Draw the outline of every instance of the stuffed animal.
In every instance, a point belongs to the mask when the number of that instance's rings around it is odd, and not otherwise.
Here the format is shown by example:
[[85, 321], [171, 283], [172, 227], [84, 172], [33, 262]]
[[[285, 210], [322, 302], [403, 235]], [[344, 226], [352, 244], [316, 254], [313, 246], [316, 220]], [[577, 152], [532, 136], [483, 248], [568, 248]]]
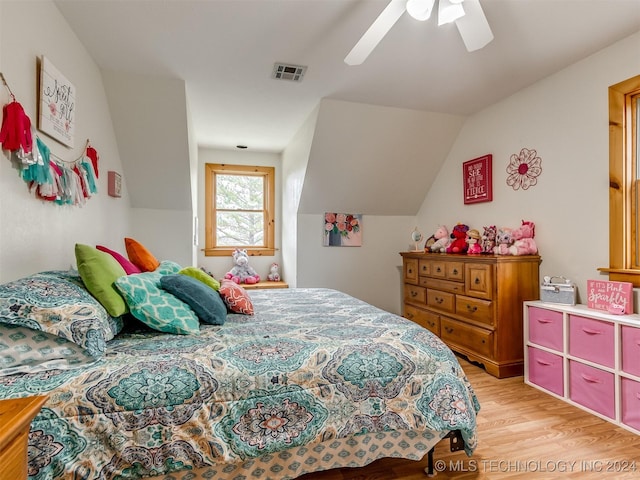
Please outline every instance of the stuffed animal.
[[479, 243], [480, 239], [480, 235], [478, 230], [474, 229], [470, 229], [467, 233], [467, 241], [466, 239], [468, 245], [467, 254], [471, 255], [478, 254], [482, 254], [482, 248]]
[[450, 239], [449, 232], [446, 226], [440, 224], [433, 236], [435, 240], [435, 242], [431, 244], [430, 248], [431, 252], [438, 253], [446, 253], [446, 250], [450, 243]]
[[512, 237], [513, 243], [509, 248], [509, 253], [512, 255], [535, 255], [538, 251], [536, 243], [534, 239], [535, 233], [535, 224], [532, 222], [522, 220], [522, 226], [512, 230]]
[[468, 245], [466, 241], [469, 228], [466, 224], [459, 223], [454, 226], [451, 235], [452, 241], [446, 249], [446, 253], [463, 254], [467, 253]]
[[498, 255], [510, 255], [509, 248], [513, 243], [512, 234], [512, 228], [502, 227], [497, 230], [496, 239], [496, 244], [494, 248], [494, 253]]
[[234, 266], [230, 271], [225, 274], [224, 278], [231, 280], [236, 283], [254, 284], [260, 282], [260, 277], [256, 272], [249, 264], [249, 258], [246, 249], [235, 249], [232, 255], [234, 264]]
[[483, 227], [483, 232], [480, 243], [483, 254], [493, 254], [496, 241], [497, 229], [495, 225]]
[[281, 279], [279, 272], [279, 265], [275, 262], [271, 264], [270, 268], [270, 272], [267, 277], [268, 280], [274, 282], [279, 282]]

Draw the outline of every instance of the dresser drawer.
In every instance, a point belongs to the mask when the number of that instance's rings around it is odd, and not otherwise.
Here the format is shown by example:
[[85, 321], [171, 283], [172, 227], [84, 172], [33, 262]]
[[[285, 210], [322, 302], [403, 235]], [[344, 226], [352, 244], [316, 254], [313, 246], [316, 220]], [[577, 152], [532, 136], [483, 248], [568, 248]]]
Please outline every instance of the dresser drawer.
[[436, 278], [446, 279], [446, 267], [447, 263], [444, 261], [432, 261], [431, 264], [431, 270], [430, 275]]
[[418, 265], [418, 274], [421, 275], [430, 275], [431, 273], [431, 266], [432, 262], [427, 260], [419, 260]]
[[456, 304], [455, 308], [458, 315], [489, 325], [493, 325], [493, 304], [491, 301], [478, 299], [461, 295], [456, 295]]
[[426, 288], [410, 284], [404, 284], [404, 298], [405, 302], [424, 304], [426, 303]]
[[622, 370], [637, 376], [640, 376], [640, 328], [623, 325], [621, 328], [622, 358]]
[[636, 429], [636, 430], [640, 430], [640, 382], [635, 381], [627, 378], [621, 378], [621, 419], [623, 423]]
[[440, 320], [439, 315], [409, 305], [405, 305], [404, 313], [404, 317], [427, 329], [439, 336], [440, 334]]
[[570, 398], [574, 401], [609, 418], [615, 418], [614, 376], [615, 374], [571, 360], [570, 363]]
[[559, 351], [563, 351], [563, 313], [558, 311], [554, 311], [533, 307], [528, 307], [528, 315], [529, 341]]
[[441, 310], [445, 312], [453, 313], [455, 306], [455, 295], [448, 292], [444, 292], [439, 290], [427, 289], [427, 305], [433, 308]]
[[449, 280], [463, 282], [464, 278], [465, 267], [463, 262], [448, 262], [446, 266], [446, 278]]
[[403, 263], [403, 269], [404, 281], [410, 283], [418, 283], [418, 259], [405, 259]]
[[464, 285], [463, 283], [446, 280], [443, 280], [426, 277], [420, 277], [419, 284], [428, 288], [454, 293], [464, 293]]
[[493, 266], [488, 264], [467, 264], [465, 267], [465, 294], [479, 298], [492, 299], [493, 297]]
[[469, 325], [452, 319], [441, 317], [441, 338], [446, 342], [450, 342], [465, 347], [474, 352], [489, 357], [493, 357], [493, 332]]
[[611, 323], [575, 315], [569, 315], [569, 351], [570, 355], [594, 362], [607, 367], [614, 368], [614, 325]]
[[563, 359], [561, 356], [554, 354], [532, 347], [528, 347], [528, 375], [529, 381], [543, 388], [560, 396], [564, 395], [563, 375], [564, 371]]

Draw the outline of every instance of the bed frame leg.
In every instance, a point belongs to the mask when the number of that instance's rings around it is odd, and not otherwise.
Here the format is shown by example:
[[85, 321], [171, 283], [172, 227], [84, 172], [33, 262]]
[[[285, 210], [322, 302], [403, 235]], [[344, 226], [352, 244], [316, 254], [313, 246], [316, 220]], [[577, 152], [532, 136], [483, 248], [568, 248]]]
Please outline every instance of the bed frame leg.
[[[449, 433], [442, 438], [449, 438], [450, 442], [450, 451], [453, 452], [458, 451], [464, 449], [464, 442], [460, 430], [449, 431]], [[428, 464], [424, 471], [427, 477], [431, 478], [436, 476], [438, 472], [434, 468], [434, 462], [433, 458], [435, 446], [428, 451], [427, 456], [428, 460]]]

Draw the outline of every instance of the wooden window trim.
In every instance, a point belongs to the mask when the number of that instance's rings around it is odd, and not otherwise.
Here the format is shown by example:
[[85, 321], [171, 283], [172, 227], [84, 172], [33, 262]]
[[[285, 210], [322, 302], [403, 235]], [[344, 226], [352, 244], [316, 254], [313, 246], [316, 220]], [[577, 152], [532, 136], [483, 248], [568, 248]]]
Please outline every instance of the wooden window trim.
[[[236, 248], [246, 248], [248, 254], [252, 256], [274, 256], [275, 250], [275, 167], [236, 165], [205, 163], [205, 248], [203, 249], [205, 256], [230, 256]], [[264, 236], [265, 240], [265, 247], [228, 246], [220, 247], [215, 245], [215, 239], [216, 219], [214, 206], [215, 184], [215, 174], [231, 174], [264, 176], [266, 181], [264, 182], [265, 226]]]
[[609, 231], [609, 267], [597, 269], [609, 274], [609, 280], [631, 282], [636, 287], [640, 287], [640, 252], [637, 247], [639, 238], [634, 219], [639, 214], [636, 210], [637, 175], [635, 162], [638, 147], [634, 133], [636, 127], [636, 118], [633, 113], [632, 97], [640, 95], [640, 75], [639, 75], [609, 87], [609, 164], [610, 170], [609, 193], [610, 204], [609, 211], [610, 226]]

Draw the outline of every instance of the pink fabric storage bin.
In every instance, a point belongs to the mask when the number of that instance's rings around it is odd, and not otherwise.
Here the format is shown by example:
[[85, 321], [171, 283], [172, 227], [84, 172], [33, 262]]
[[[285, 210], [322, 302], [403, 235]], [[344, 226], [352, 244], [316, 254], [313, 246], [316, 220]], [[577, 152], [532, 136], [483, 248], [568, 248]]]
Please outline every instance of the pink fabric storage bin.
[[564, 390], [563, 385], [563, 357], [532, 347], [528, 347], [528, 373], [529, 381], [543, 388], [562, 397]]
[[610, 418], [615, 418], [614, 374], [571, 360], [570, 363], [570, 398], [574, 401], [590, 409]]
[[528, 307], [529, 339], [532, 342], [555, 350], [562, 351], [563, 347], [563, 316], [562, 312], [555, 311], [534, 307]]
[[623, 423], [637, 430], [640, 430], [640, 383], [626, 378], [621, 378], [621, 419]]
[[569, 315], [569, 351], [570, 355], [594, 362], [608, 367], [613, 368], [615, 360], [614, 353], [614, 325], [611, 323], [579, 316], [573, 315]]
[[636, 328], [624, 325], [621, 328], [622, 358], [622, 370], [637, 376], [640, 376], [640, 328]]

